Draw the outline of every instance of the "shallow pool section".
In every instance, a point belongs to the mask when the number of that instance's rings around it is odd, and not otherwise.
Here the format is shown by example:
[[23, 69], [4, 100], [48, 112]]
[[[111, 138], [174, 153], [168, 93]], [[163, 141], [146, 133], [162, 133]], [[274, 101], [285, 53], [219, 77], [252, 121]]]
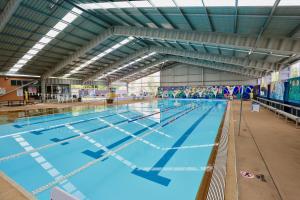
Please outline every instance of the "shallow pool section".
[[141, 200], [166, 199], [191, 200], [195, 198], [205, 172], [211, 152], [215, 145], [216, 136], [224, 114], [227, 102], [220, 100], [161, 100], [145, 103], [137, 103], [115, 107], [102, 108], [77, 112], [63, 113], [19, 119], [12, 123], [0, 125], [0, 170], [38, 198], [36, 199], [49, 200], [52, 187], [58, 187], [80, 199], [97, 200], [101, 199], [110, 200], [120, 199]]

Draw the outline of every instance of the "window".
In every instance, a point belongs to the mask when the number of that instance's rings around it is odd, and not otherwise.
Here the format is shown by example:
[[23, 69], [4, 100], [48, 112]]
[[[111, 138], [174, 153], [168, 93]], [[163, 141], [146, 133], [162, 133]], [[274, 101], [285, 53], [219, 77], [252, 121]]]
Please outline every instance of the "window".
[[290, 66], [290, 78], [299, 77], [300, 75], [300, 61], [299, 61], [295, 63]]
[[134, 95], [138, 96], [145, 95], [156, 95], [157, 91], [157, 89], [160, 85], [160, 72], [155, 72], [157, 73], [152, 74], [137, 80], [133, 81], [128, 84], [128, 89], [129, 95]]

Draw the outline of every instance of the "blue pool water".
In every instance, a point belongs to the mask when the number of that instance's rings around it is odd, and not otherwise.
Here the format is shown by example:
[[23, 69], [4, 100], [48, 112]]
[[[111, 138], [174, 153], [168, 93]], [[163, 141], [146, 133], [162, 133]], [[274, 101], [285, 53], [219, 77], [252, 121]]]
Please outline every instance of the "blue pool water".
[[102, 199], [108, 200], [113, 199], [128, 199], [132, 200], [139, 199], [147, 200], [158, 199], [183, 199], [187, 200], [195, 198], [203, 177], [227, 103], [221, 100], [162, 100], [146, 103], [138, 103], [115, 107], [91, 109], [83, 111], [55, 114], [51, 115], [19, 119], [12, 123], [0, 125], [0, 170], [38, 198], [44, 200], [49, 199], [52, 188], [56, 186], [81, 199], [97, 200]]

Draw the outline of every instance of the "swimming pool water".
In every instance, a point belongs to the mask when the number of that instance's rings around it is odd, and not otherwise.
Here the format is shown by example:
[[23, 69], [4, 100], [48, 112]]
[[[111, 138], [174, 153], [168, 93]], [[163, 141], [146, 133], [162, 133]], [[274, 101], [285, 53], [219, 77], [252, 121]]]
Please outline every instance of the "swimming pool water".
[[91, 109], [74, 113], [70, 112], [36, 117], [18, 119], [13, 123], [0, 125], [0, 170], [38, 198], [36, 199], [49, 200], [51, 189], [56, 186], [81, 199], [100, 200], [123, 199], [130, 200], [141, 199], [145, 200], [160, 199], [182, 199], [186, 200], [195, 198], [203, 177], [227, 103], [221, 100], [161, 100], [145, 103], [137, 103], [115, 107]]

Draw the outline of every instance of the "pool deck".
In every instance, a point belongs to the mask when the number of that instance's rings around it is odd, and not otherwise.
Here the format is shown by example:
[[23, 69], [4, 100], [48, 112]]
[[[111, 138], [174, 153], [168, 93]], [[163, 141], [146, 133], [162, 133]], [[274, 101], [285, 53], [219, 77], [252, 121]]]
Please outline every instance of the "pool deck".
[[[237, 159], [238, 200], [243, 200], [298, 200], [300, 195], [300, 189], [299, 191], [300, 181], [300, 129], [296, 129], [294, 122], [290, 122], [286, 123], [284, 119], [278, 119], [274, 113], [270, 111], [261, 108], [259, 112], [250, 112], [251, 102], [244, 102], [242, 118], [242, 123], [240, 135], [238, 135], [238, 129], [240, 101], [233, 101], [233, 117], [236, 149]], [[242, 170], [247, 170], [257, 175], [262, 174], [264, 175], [266, 182], [256, 178], [251, 179], [242, 177], [239, 172]]]
[[[107, 104], [103, 102], [105, 101], [100, 100], [102, 101], [81, 102], [77, 102], [61, 103], [42, 103], [32, 104], [21, 106], [10, 106], [12, 107], [4, 106], [0, 107], [0, 113], [3, 114], [7, 112], [18, 111], [22, 111], [40, 109], [47, 109], [56, 108], [54, 109], [61, 108], [79, 107], [88, 106], [98, 106], [105, 105]], [[147, 101], [149, 101], [149, 99], [145, 99], [143, 100], [119, 100], [117, 103], [116, 101], [112, 104], [110, 105], [117, 105], [133, 103]]]
[[0, 199], [3, 200], [31, 200], [36, 199], [32, 196], [18, 185], [9, 178], [2, 173], [0, 171]]

